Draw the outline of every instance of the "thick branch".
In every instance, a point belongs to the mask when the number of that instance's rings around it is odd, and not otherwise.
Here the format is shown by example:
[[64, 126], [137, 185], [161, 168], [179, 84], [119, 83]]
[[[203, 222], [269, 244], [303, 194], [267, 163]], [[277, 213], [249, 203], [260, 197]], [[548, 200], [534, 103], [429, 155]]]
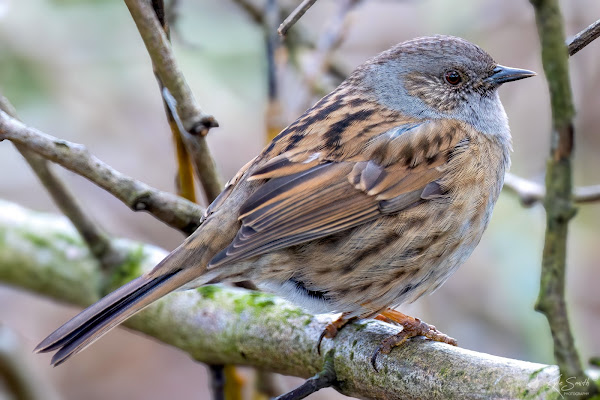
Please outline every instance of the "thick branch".
[[203, 211], [199, 206], [170, 193], [160, 191], [119, 172], [94, 156], [82, 145], [58, 139], [35, 129], [26, 126], [19, 121], [0, 110], [0, 140], [7, 139], [41, 155], [45, 158], [58, 164], [88, 179], [112, 194], [135, 211], [146, 211], [167, 224], [190, 235], [199, 226]]
[[303, 0], [301, 4], [285, 19], [278, 29], [278, 33], [282, 36], [286, 35], [288, 30], [300, 19], [317, 0]]
[[[413, 339], [380, 360], [380, 372], [375, 372], [370, 363], [370, 356], [382, 339], [399, 331], [396, 327], [374, 320], [358, 322], [345, 327], [334, 340], [325, 340], [322, 345], [322, 356], [317, 353], [316, 344], [327, 320], [325, 316], [311, 316], [275, 296], [233, 288], [209, 286], [195, 290], [173, 293], [144, 310], [127, 322], [128, 326], [188, 352], [194, 359], [211, 364], [244, 364], [289, 375], [308, 377], [322, 371], [327, 353], [335, 347], [333, 363], [337, 380], [336, 389], [349, 396], [372, 399], [421, 399], [426, 392], [429, 399], [513, 398], [555, 399], [559, 396], [555, 389], [558, 382], [558, 367], [501, 358], [421, 339]], [[0, 259], [0, 281], [81, 306], [86, 306], [97, 300], [101, 291], [99, 270], [80, 239], [63, 217], [55, 217], [32, 212], [10, 203], [0, 202]], [[151, 246], [119, 240], [118, 245], [129, 250], [129, 260], [123, 268], [115, 272], [115, 285], [153, 267], [167, 253]]]

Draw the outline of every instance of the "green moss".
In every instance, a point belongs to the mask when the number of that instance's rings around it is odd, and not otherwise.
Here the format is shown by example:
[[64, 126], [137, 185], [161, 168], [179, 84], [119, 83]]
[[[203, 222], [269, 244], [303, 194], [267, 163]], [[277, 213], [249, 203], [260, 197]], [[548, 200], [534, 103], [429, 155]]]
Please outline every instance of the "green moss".
[[251, 291], [248, 295], [234, 299], [234, 311], [237, 313], [241, 313], [247, 310], [251, 310], [255, 313], [262, 313], [266, 309], [274, 305], [275, 305], [275, 299], [273, 295], [271, 295], [259, 292]]
[[350, 356], [349, 354], [350, 361], [353, 361], [354, 359], [354, 351], [351, 351]]
[[537, 370], [536, 370], [530, 374], [529, 379], [531, 380], [535, 379], [537, 375], [538, 375], [545, 369], [549, 367], [550, 366], [545, 366], [541, 368], [540, 368]]
[[62, 233], [59, 232], [55, 234], [55, 237], [66, 243], [70, 245], [80, 246], [83, 245], [83, 242], [79, 236], [75, 236]]
[[214, 300], [216, 294], [220, 291], [220, 287], [219, 287], [215, 285], [208, 285], [206, 286], [202, 286], [198, 288], [197, 289], [198, 293], [205, 299], [212, 300]]
[[114, 271], [107, 280], [108, 284], [105, 287], [104, 293], [107, 293], [142, 275], [142, 263], [144, 259], [143, 245], [140, 245], [127, 254], [124, 262], [117, 268]]
[[22, 232], [22, 236], [29, 241], [34, 245], [37, 247], [46, 248], [53, 248], [54, 246], [52, 242], [52, 241], [47, 238], [40, 236], [37, 235], [31, 232]]

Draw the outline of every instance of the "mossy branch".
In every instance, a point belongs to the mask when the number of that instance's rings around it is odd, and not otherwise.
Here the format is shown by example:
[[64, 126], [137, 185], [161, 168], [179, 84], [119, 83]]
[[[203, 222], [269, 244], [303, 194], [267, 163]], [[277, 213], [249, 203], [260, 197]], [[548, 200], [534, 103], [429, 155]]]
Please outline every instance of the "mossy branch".
[[[370, 365], [370, 356], [383, 338], [398, 332], [398, 328], [379, 321], [362, 321], [345, 327], [334, 340], [323, 341], [321, 356], [316, 351], [317, 340], [328, 319], [324, 316], [313, 316], [274, 296], [235, 288], [208, 286], [200, 289], [170, 294], [130, 319], [125, 325], [185, 351], [198, 361], [210, 364], [242, 364], [294, 376], [309, 377], [322, 370], [326, 356], [334, 347], [335, 388], [343, 394], [366, 399], [421, 399], [426, 392], [429, 399], [518, 398], [539, 399], [559, 399], [558, 386], [559, 372], [557, 367], [501, 358], [421, 339], [413, 339], [380, 360], [380, 371], [376, 372]], [[129, 252], [128, 261], [116, 271], [107, 287], [104, 283], [98, 264], [66, 218], [33, 212], [11, 203], [0, 201], [0, 281], [82, 307], [94, 303], [109, 286], [118, 285], [151, 268], [166, 255], [165, 251], [152, 246], [120, 240], [114, 242], [115, 246]], [[76, 356], [71, 362], [78, 362]]]

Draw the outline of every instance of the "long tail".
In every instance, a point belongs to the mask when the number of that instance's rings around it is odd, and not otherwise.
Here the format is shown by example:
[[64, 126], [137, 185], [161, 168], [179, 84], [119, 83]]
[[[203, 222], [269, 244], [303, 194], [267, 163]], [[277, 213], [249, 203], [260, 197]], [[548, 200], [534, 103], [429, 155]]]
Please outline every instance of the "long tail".
[[52, 333], [36, 347], [35, 352], [47, 352], [58, 350], [50, 362], [55, 366], [61, 364], [71, 356], [83, 350], [119, 324], [151, 303], [190, 281], [190, 269], [172, 269], [165, 266], [173, 260], [168, 256], [151, 272], [135, 279], [106, 296], [86, 309]]

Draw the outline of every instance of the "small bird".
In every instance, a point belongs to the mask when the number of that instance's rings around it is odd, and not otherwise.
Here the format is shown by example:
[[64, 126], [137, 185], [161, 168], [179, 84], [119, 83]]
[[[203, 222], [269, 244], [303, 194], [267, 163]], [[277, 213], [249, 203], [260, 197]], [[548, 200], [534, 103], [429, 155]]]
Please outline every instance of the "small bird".
[[37, 345], [36, 352], [57, 351], [51, 360], [56, 366], [83, 349], [141, 309], [172, 291], [221, 282], [252, 281], [262, 290], [273, 292], [316, 313], [334, 312], [343, 314], [326, 328], [322, 337], [331, 337], [352, 318], [376, 318], [403, 324], [404, 331], [384, 342], [377, 351], [387, 352], [411, 335], [422, 335], [449, 343], [454, 341], [423, 322], [387, 308], [413, 301], [439, 287], [472, 253], [488, 224], [510, 163], [511, 139], [507, 118], [496, 89], [502, 84], [536, 75], [531, 71], [500, 66], [481, 48], [463, 39], [441, 35], [404, 41], [361, 65], [347, 79], [286, 128], [255, 158], [243, 167], [208, 208], [200, 227], [152, 270], [117, 289], [67, 322]]

